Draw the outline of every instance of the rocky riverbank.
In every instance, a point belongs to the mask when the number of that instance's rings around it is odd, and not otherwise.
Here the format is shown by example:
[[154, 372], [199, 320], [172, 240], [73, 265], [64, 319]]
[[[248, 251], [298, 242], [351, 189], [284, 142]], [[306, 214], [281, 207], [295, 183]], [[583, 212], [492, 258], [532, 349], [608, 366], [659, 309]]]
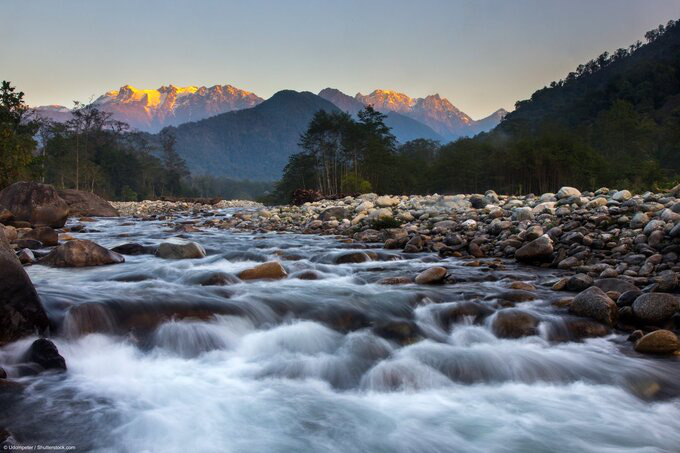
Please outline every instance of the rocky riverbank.
[[[455, 257], [469, 260], [469, 265], [486, 265], [512, 259], [528, 265], [565, 270], [566, 277], [554, 283], [553, 290], [560, 291], [583, 292], [579, 296], [562, 302], [570, 312], [628, 332], [640, 351], [665, 352], [678, 350], [677, 330], [680, 325], [679, 299], [680, 245], [680, 200], [675, 195], [651, 192], [634, 195], [629, 191], [602, 188], [595, 192], [582, 192], [572, 187], [564, 187], [556, 193], [521, 196], [503, 196], [491, 191], [476, 195], [381, 196], [370, 194], [336, 200], [323, 200], [298, 206], [267, 207], [250, 205], [251, 210], [228, 217], [214, 217], [207, 214], [217, 207], [203, 206], [157, 205], [152, 210], [141, 204], [130, 205], [134, 212], [167, 215], [179, 208], [205, 214], [191, 228], [221, 228], [250, 231], [278, 231], [346, 236], [351, 242], [371, 244], [408, 253], [433, 253], [442, 258]], [[432, 275], [414, 276], [416, 283], [445, 281], [446, 274], [433, 270]], [[371, 260], [371, 253], [359, 253], [352, 260]], [[395, 279], [391, 284], [411, 283], [414, 279]], [[191, 229], [177, 225], [185, 233]], [[659, 330], [650, 337], [641, 338]]]

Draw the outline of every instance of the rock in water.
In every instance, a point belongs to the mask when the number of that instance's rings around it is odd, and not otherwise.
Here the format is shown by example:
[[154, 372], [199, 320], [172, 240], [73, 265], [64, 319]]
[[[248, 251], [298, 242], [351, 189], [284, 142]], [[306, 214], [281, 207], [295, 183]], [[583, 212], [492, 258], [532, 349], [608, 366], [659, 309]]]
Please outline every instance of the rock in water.
[[166, 259], [196, 259], [205, 257], [206, 253], [203, 247], [199, 244], [195, 242], [177, 243], [169, 243], [161, 243], [156, 252], [156, 256]]
[[114, 217], [119, 216], [119, 213], [110, 203], [93, 193], [71, 189], [65, 189], [58, 192], [59, 196], [68, 204], [71, 216]]
[[25, 336], [46, 331], [48, 327], [48, 319], [33, 284], [4, 236], [2, 229], [0, 229], [0, 344], [11, 342]]
[[647, 293], [639, 296], [632, 304], [633, 312], [636, 318], [646, 323], [657, 324], [667, 321], [676, 312], [680, 309], [680, 303], [678, 298], [671, 294], [663, 293]]
[[25, 360], [36, 363], [47, 370], [51, 369], [58, 370], [67, 370], [64, 358], [60, 355], [56, 346], [53, 342], [45, 338], [41, 338], [33, 342], [26, 354]]
[[58, 194], [53, 186], [32, 182], [18, 182], [0, 191], [0, 208], [4, 208], [12, 212], [14, 220], [25, 221], [35, 225], [42, 225], [60, 228], [64, 226], [69, 213], [69, 206]]
[[578, 294], [574, 299], [570, 306], [569, 310], [574, 314], [578, 316], [587, 317], [593, 319], [611, 327], [616, 323], [618, 312], [615, 302], [610, 299], [600, 288], [593, 286]]
[[515, 253], [516, 260], [521, 261], [543, 261], [548, 260], [552, 257], [553, 249], [553, 243], [549, 236], [546, 234], [532, 241], [518, 249]]
[[519, 338], [525, 336], [535, 335], [537, 326], [539, 322], [537, 318], [529, 313], [514, 309], [505, 309], [497, 312], [493, 319], [491, 327], [495, 335], [500, 338]]
[[280, 263], [275, 261], [271, 261], [258, 265], [253, 268], [247, 269], [239, 273], [238, 277], [243, 280], [271, 279], [275, 280], [284, 278], [288, 275], [286, 271]]
[[680, 342], [675, 334], [668, 330], [656, 330], [645, 335], [637, 340], [634, 347], [636, 351], [643, 353], [668, 354], [680, 349]]
[[115, 252], [113, 252], [89, 240], [73, 240], [60, 245], [37, 263], [54, 267], [79, 267], [94, 266], [123, 263], [125, 260], [123, 256]]
[[437, 266], [428, 269], [422, 272], [416, 276], [415, 281], [418, 284], [433, 284], [441, 282], [445, 278], [447, 274], [447, 269], [441, 266]]
[[50, 227], [45, 226], [43, 227], [38, 227], [22, 235], [20, 239], [33, 239], [41, 242], [45, 246], [50, 247], [58, 245], [58, 233], [54, 229]]

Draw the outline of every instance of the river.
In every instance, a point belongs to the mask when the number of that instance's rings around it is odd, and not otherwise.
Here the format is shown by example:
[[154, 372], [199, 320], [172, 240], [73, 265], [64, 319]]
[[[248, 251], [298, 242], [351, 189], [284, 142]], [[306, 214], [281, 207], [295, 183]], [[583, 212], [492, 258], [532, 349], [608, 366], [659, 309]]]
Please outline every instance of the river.
[[[557, 296], [543, 284], [556, 277], [556, 272], [508, 264], [471, 267], [467, 261], [376, 249], [379, 259], [361, 263], [335, 264], [337, 256], [360, 246], [335, 237], [273, 233], [238, 233], [215, 229], [185, 235], [205, 247], [209, 256], [196, 260], [164, 260], [151, 255], [127, 256], [125, 264], [81, 269], [56, 269], [37, 265], [27, 268], [55, 328], [53, 339], [68, 366], [67, 373], [23, 376], [19, 357], [33, 339], [23, 340], [0, 349], [0, 363], [25, 389], [1, 394], [0, 422], [24, 444], [75, 445], [79, 451], [376, 452], [471, 452], [678, 451], [680, 444], [680, 358], [643, 356], [633, 352], [623, 333], [576, 341], [564, 324], [572, 319], [553, 303]], [[73, 234], [110, 248], [128, 242], [155, 244], [177, 237], [163, 222], [121, 219], [101, 219], [86, 225], [91, 232]], [[238, 282], [223, 286], [204, 286], [200, 283], [218, 271], [230, 275], [274, 258], [282, 261], [290, 277], [276, 281]], [[499, 311], [521, 310], [540, 320], [535, 334], [519, 338], [497, 338], [491, 328]], [[446, 266], [456, 283], [441, 285], [380, 285], [382, 277], [412, 276], [436, 264]], [[523, 293], [507, 289], [514, 280], [535, 284], [534, 300], [515, 302]]]

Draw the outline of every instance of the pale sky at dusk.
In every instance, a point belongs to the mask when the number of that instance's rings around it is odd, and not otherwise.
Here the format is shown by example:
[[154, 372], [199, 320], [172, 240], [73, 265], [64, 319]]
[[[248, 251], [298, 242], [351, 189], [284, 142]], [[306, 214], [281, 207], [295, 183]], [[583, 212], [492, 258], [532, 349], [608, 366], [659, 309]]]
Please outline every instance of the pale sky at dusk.
[[324, 87], [335, 87], [350, 95], [379, 88], [398, 90], [416, 98], [437, 92], [474, 118], [482, 117], [501, 107], [511, 110], [516, 100], [526, 98], [535, 90], [565, 75], [579, 64], [603, 52], [630, 45], [660, 23], [680, 18], [680, 0], [575, 0], [381, 1], [374, 0], [352, 1], [181, 1], [3, 0], [0, 16], [0, 79], [9, 80], [24, 92], [29, 105], [62, 104], [70, 106], [73, 100], [85, 101], [128, 83], [139, 88], [156, 88], [162, 85], [198, 85], [231, 84], [266, 98], [282, 88], [317, 92]]

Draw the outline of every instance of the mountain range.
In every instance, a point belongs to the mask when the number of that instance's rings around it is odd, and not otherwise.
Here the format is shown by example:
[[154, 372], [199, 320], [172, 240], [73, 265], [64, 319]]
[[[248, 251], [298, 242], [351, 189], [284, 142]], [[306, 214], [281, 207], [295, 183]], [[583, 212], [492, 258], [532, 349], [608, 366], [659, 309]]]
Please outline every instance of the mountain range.
[[[177, 87], [173, 85], [163, 86], [157, 89], [138, 89], [128, 84], [117, 90], [109, 91], [95, 100], [94, 104], [98, 109], [113, 113], [113, 118], [125, 122], [140, 131], [154, 134], [171, 127], [177, 139], [177, 149], [194, 173], [229, 177], [237, 179], [270, 180], [278, 179], [290, 155], [299, 151], [297, 143], [301, 134], [317, 111], [345, 111], [355, 116], [365, 106], [369, 105], [386, 114], [385, 122], [400, 143], [422, 138], [444, 142], [490, 130], [498, 124], [507, 112], [502, 109], [479, 121], [474, 120], [437, 94], [421, 98], [412, 98], [402, 93], [386, 90], [376, 90], [368, 95], [358, 94], [352, 97], [336, 89], [326, 88], [317, 95], [310, 92], [282, 91], [265, 100], [250, 92], [227, 85]], [[36, 114], [61, 122], [70, 119], [70, 110], [64, 106], [52, 105], [34, 108]]]

